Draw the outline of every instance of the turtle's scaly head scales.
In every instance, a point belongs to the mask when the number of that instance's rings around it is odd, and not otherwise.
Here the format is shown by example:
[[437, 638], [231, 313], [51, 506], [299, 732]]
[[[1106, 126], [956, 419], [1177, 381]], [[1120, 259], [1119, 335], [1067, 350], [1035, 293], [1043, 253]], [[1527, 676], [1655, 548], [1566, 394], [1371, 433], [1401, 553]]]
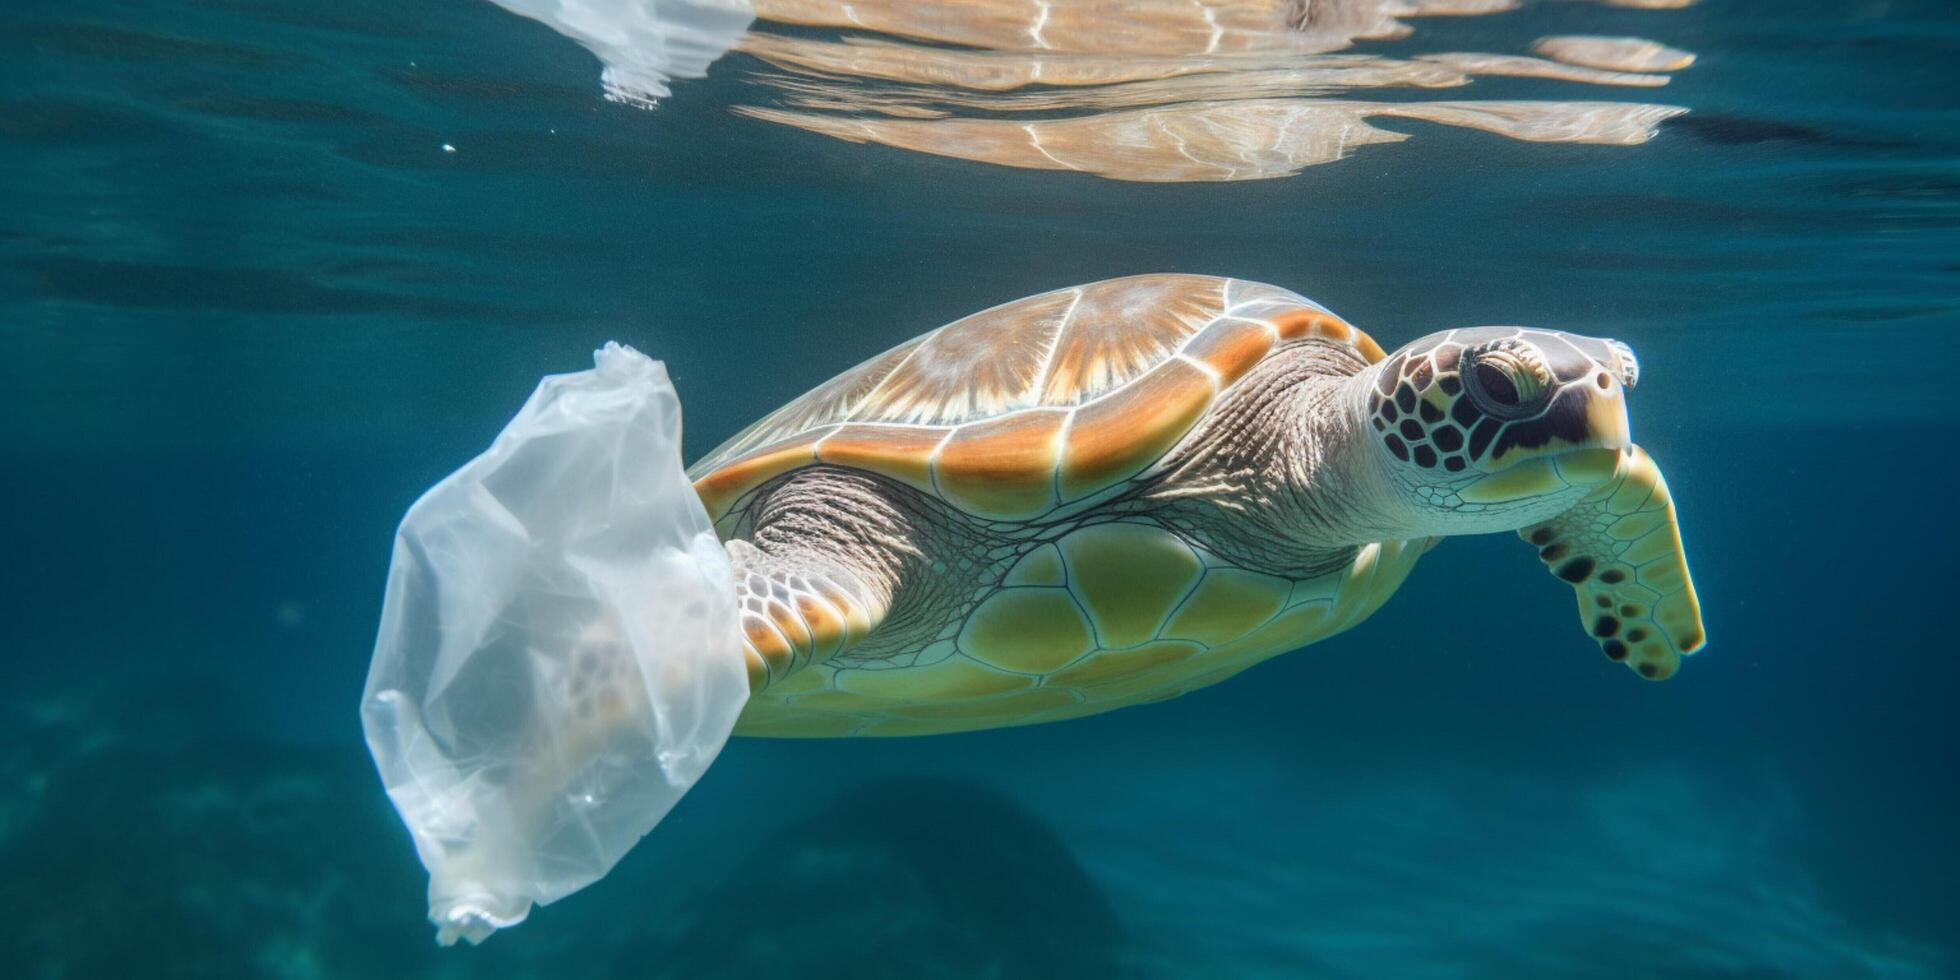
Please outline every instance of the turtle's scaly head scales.
[[1431, 534], [1450, 534], [1508, 530], [1555, 515], [1612, 474], [1614, 453], [1632, 443], [1624, 393], [1638, 375], [1637, 362], [1625, 344], [1551, 331], [1514, 327], [1480, 327], [1438, 333], [1414, 342], [1371, 369], [1359, 407], [1368, 436], [1377, 441], [1393, 482], [1409, 500], [1416, 522]]

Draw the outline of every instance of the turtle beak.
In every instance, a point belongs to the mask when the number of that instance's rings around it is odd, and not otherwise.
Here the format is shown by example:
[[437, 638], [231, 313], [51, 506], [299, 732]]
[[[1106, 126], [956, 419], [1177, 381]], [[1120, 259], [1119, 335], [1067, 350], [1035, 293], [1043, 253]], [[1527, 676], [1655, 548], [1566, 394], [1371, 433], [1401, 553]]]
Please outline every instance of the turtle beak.
[[[1567, 385], [1560, 393], [1555, 411], [1564, 413], [1561, 421], [1543, 424], [1548, 434], [1541, 445], [1512, 451], [1500, 459], [1501, 466], [1459, 492], [1465, 501], [1482, 504], [1507, 504], [1578, 488], [1596, 486], [1614, 477], [1622, 455], [1633, 445], [1623, 380], [1614, 374], [1596, 371]], [[1629, 351], [1627, 365], [1633, 365]]]
[[1562, 453], [1533, 457], [1486, 476], [1458, 491], [1463, 501], [1483, 505], [1504, 504], [1539, 498], [1575, 488], [1595, 487], [1614, 477], [1624, 448], [1599, 447], [1573, 450]]
[[1594, 382], [1594, 390], [1588, 391], [1585, 409], [1588, 449], [1600, 449], [1618, 452], [1633, 445], [1630, 429], [1630, 421], [1625, 393], [1630, 386], [1620, 379], [1600, 376], [1599, 380], [1607, 382], [1602, 386]]

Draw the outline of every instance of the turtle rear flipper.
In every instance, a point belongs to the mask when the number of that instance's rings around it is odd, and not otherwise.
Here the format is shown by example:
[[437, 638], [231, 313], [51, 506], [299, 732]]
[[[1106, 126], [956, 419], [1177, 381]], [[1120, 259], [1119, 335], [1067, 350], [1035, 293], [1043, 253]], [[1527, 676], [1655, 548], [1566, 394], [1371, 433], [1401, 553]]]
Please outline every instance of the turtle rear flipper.
[[1680, 657], [1697, 652], [1706, 642], [1699, 605], [1688, 570], [1672, 498], [1656, 463], [1639, 447], [1629, 447], [1621, 453], [1614, 474], [1571, 509], [1553, 519], [1523, 528], [1519, 535], [1540, 549], [1540, 557], [1556, 577], [1574, 585], [1582, 623], [1610, 659], [1625, 663], [1646, 679], [1663, 680], [1676, 672]]

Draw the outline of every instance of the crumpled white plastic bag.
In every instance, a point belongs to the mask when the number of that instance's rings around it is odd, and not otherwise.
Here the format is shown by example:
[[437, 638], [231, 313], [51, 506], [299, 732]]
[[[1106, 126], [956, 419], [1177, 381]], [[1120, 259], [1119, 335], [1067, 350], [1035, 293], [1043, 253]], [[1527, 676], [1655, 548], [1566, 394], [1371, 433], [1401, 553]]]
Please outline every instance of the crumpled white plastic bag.
[[365, 735], [384, 782], [430, 874], [430, 917], [444, 946], [461, 937], [476, 942], [525, 918], [534, 903], [549, 903], [600, 878], [663, 817], [717, 756], [748, 697], [729, 562], [681, 466], [679, 402], [662, 365], [627, 347], [608, 343], [590, 371], [547, 377], [489, 450], [432, 488], [410, 508], [397, 534], [379, 634], [362, 706]]

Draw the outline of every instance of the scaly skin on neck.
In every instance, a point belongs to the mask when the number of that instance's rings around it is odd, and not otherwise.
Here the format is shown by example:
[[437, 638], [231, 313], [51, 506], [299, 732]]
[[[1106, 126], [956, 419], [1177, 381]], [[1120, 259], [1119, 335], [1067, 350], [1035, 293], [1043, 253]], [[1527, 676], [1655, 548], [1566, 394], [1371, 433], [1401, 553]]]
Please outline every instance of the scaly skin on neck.
[[1408, 536], [1409, 510], [1351, 407], [1371, 375], [1369, 366], [1343, 347], [1309, 342], [1278, 352], [1255, 367], [1181, 444], [1164, 468], [1122, 508], [1145, 512], [1200, 541], [1220, 556], [1248, 568], [1290, 578], [1310, 577], [1350, 562], [1356, 550], [1367, 542]]
[[1309, 540], [1353, 549], [1371, 542], [1422, 537], [1434, 532], [1426, 526], [1418, 505], [1392, 473], [1392, 460], [1365, 421], [1366, 393], [1372, 388], [1380, 365], [1370, 365], [1347, 377], [1329, 379], [1300, 392], [1285, 419], [1287, 427], [1279, 453], [1292, 493], [1291, 528]]

